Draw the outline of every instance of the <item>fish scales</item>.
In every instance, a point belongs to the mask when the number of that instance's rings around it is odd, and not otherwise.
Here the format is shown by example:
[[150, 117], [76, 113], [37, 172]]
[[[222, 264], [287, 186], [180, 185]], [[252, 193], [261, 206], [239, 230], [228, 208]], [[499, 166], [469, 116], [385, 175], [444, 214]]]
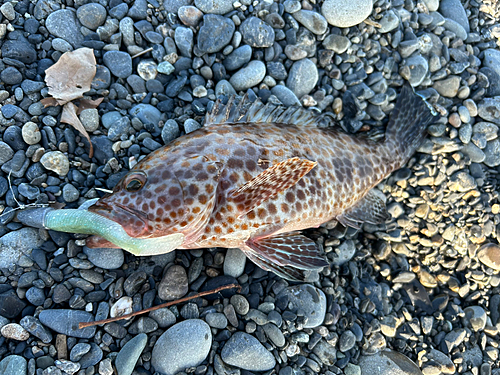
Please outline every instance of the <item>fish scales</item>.
[[[379, 182], [404, 164], [424, 137], [426, 127], [433, 119], [424, 101], [405, 85], [393, 112], [383, 142], [376, 142], [344, 133], [331, 128], [322, 128], [315, 126], [323, 119], [304, 109], [286, 109], [241, 99], [239, 103], [231, 101], [225, 105], [219, 102], [207, 117], [205, 126], [150, 154], [140, 162], [117, 184], [112, 193], [103, 197], [90, 210], [120, 223], [130, 236], [141, 238], [167, 236], [174, 233], [183, 233], [186, 237], [180, 249], [215, 247], [240, 248], [253, 262], [290, 280], [303, 280], [307, 272], [327, 265], [316, 244], [298, 231], [333, 220], [358, 229], [363, 222], [380, 223], [386, 219], [385, 196], [374, 188]], [[94, 237], [88, 240], [89, 247], [110, 246], [104, 239]]]

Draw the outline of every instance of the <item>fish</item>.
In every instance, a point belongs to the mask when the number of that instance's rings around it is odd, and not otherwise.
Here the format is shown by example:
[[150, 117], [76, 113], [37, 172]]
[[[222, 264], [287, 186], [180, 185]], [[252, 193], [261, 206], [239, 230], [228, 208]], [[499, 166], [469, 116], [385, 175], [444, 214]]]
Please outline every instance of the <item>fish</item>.
[[[149, 154], [130, 170], [109, 193], [102, 197], [88, 210], [121, 225], [129, 237], [140, 239], [162, 238], [181, 233], [182, 243], [176, 249], [221, 248], [238, 248], [255, 264], [288, 280], [303, 281], [310, 272], [319, 271], [328, 265], [318, 245], [302, 233], [305, 228], [318, 228], [322, 224], [333, 221], [358, 229], [365, 223], [380, 224], [387, 220], [386, 197], [376, 186], [391, 173], [404, 165], [423, 141], [427, 127], [435, 117], [428, 105], [407, 83], [402, 88], [387, 125], [384, 139], [379, 141], [346, 133], [337, 127], [324, 127], [325, 116], [300, 107], [284, 107], [243, 97], [216, 101], [211, 111], [206, 114], [204, 126]], [[100, 236], [87, 238], [88, 247], [114, 247], [113, 243]]]

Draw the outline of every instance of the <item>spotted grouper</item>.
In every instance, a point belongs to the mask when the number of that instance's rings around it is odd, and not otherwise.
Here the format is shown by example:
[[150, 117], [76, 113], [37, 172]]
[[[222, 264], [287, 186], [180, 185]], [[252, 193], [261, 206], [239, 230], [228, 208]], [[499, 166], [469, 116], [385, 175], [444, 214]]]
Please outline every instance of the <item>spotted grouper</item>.
[[[402, 89], [386, 129], [385, 139], [379, 142], [347, 134], [333, 128], [317, 127], [324, 118], [302, 108], [285, 108], [244, 98], [238, 101], [231, 99], [225, 104], [218, 100], [205, 120], [205, 126], [176, 140], [172, 143], [151, 153], [134, 167], [115, 187], [112, 192], [99, 200], [89, 211], [122, 227], [128, 237], [119, 243], [103, 231], [93, 231], [97, 235], [86, 240], [89, 247], [109, 247], [114, 244], [127, 250], [126, 241], [153, 241], [148, 246], [127, 249], [139, 255], [163, 253], [177, 249], [189, 249], [213, 247], [239, 248], [258, 266], [290, 280], [304, 280], [306, 273], [328, 265], [315, 242], [299, 232], [335, 220], [346, 226], [358, 228], [364, 223], [378, 224], [386, 221], [385, 197], [375, 186], [392, 172], [403, 166], [420, 144], [433, 117], [427, 103], [406, 84]], [[44, 225], [54, 229], [78, 232], [77, 224], [67, 230], [63, 220], [56, 219], [57, 224]], [[92, 228], [88, 229], [84, 233], [92, 233]]]

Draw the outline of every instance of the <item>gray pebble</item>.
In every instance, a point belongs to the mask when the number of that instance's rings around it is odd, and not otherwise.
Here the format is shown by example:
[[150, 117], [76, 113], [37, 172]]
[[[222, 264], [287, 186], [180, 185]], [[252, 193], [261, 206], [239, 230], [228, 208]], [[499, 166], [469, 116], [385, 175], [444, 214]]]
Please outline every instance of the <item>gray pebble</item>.
[[131, 57], [128, 53], [120, 51], [109, 51], [104, 54], [103, 59], [104, 63], [113, 75], [119, 78], [126, 78], [132, 74], [132, 61]]
[[233, 9], [233, 0], [195, 0], [194, 2], [197, 8], [204, 13], [209, 14], [213, 14], [222, 15], [232, 11]]
[[115, 365], [118, 375], [131, 375], [142, 352], [147, 344], [148, 338], [146, 334], [142, 333], [133, 338], [125, 344], [116, 357], [115, 361]]
[[0, 374], [17, 375], [27, 375], [27, 363], [26, 359], [21, 356], [15, 355], [9, 355], [4, 358], [0, 363]]
[[100, 248], [92, 249], [85, 246], [83, 249], [84, 254], [86, 254], [90, 262], [91, 262], [97, 267], [104, 269], [117, 269], [121, 267], [124, 261], [124, 254], [122, 249], [114, 248]]
[[79, 191], [71, 184], [65, 184], [63, 188], [63, 197], [65, 201], [70, 203], [73, 202], [77, 201], [80, 196]]
[[330, 34], [332, 35], [329, 35], [324, 39], [322, 43], [325, 48], [331, 50], [333, 50], [335, 53], [340, 54], [344, 53], [351, 45], [352, 44], [350, 40], [346, 37], [342, 35]]
[[254, 337], [244, 332], [238, 331], [240, 332], [235, 332], [222, 348], [221, 355], [222, 360], [229, 365], [251, 371], [266, 371], [272, 369], [275, 365], [276, 361], [273, 355]]
[[300, 23], [309, 30], [315, 34], [320, 35], [324, 34], [328, 28], [328, 24], [325, 18], [321, 14], [314, 11], [306, 10], [300, 10], [294, 13], [293, 12], [293, 17]]
[[92, 109], [85, 109], [80, 113], [79, 118], [83, 125], [85, 129], [89, 132], [93, 132], [97, 130], [99, 126], [99, 117], [98, 110], [94, 108], [90, 108]]
[[161, 136], [162, 139], [165, 145], [168, 144], [175, 139], [180, 136], [180, 130], [178, 125], [176, 121], [172, 119], [168, 119], [162, 129]]
[[86, 27], [92, 30], [95, 30], [105, 22], [106, 18], [106, 10], [101, 4], [95, 3], [88, 3], [90, 4], [85, 4], [79, 7], [76, 14], [81, 24]]
[[354, 26], [362, 22], [371, 14], [373, 7], [373, 2], [370, 0], [325, 0], [322, 5], [321, 12], [328, 22], [331, 25], [344, 28]]
[[454, 21], [458, 23], [463, 27], [466, 32], [469, 32], [470, 30], [469, 22], [464, 8], [460, 0], [440, 0], [439, 12], [446, 18], [452, 19]]
[[75, 12], [69, 9], [61, 9], [49, 14], [46, 20], [45, 25], [50, 33], [69, 42], [74, 48], [80, 47], [84, 38], [80, 31], [81, 25], [79, 21], [77, 20]]
[[247, 89], [257, 85], [264, 79], [266, 72], [266, 67], [264, 63], [260, 61], [251, 61], [247, 66], [241, 69], [232, 75], [229, 82], [236, 91], [243, 91]]
[[212, 335], [209, 325], [203, 321], [198, 319], [190, 319], [179, 323], [173, 326], [160, 336], [156, 342], [153, 349], [151, 359], [151, 363], [155, 370], [166, 375], [173, 375], [188, 368], [197, 366], [203, 362], [208, 355], [212, 344]]
[[[400, 72], [403, 77], [408, 80], [410, 84], [414, 87], [419, 86], [425, 79], [429, 69], [428, 62], [424, 57], [419, 55], [408, 58], [405, 65]], [[405, 72], [403, 75], [403, 71]]]
[[269, 25], [263, 21], [256, 17], [248, 17], [240, 26], [239, 31], [241, 32], [244, 42], [252, 47], [263, 48], [272, 46], [275, 38], [275, 34], [273, 28]]
[[43, 342], [47, 344], [51, 342], [53, 338], [51, 333], [43, 326], [39, 320], [32, 316], [29, 315], [22, 318], [20, 322], [21, 326], [34, 336], [38, 338]]
[[79, 310], [59, 309], [55, 309], [51, 310], [44, 310], [40, 312], [39, 317], [41, 323], [55, 331], [69, 336], [80, 338], [90, 338], [94, 336], [96, 330], [95, 326], [79, 329], [77, 325], [81, 322], [86, 322], [93, 321], [94, 319], [93, 315], [87, 312]]
[[246, 256], [240, 249], [236, 248], [232, 248], [227, 250], [226, 256], [224, 260], [224, 267], [223, 265], [224, 274], [237, 278], [243, 274], [246, 262]]
[[279, 100], [285, 107], [294, 106], [301, 106], [301, 104], [299, 100], [295, 94], [289, 89], [285, 86], [281, 85], [275, 85], [271, 90], [272, 94], [276, 96]]
[[494, 98], [484, 98], [478, 105], [478, 116], [482, 118], [483, 120], [491, 122], [500, 125], [500, 97], [496, 97]]
[[300, 99], [301, 97], [310, 93], [314, 88], [318, 80], [318, 71], [316, 65], [309, 59], [305, 59], [294, 62], [291, 68], [286, 82], [286, 86]]
[[175, 29], [174, 39], [179, 51], [182, 56], [191, 57], [194, 43], [194, 36], [193, 32], [190, 28], [184, 27], [179, 27]]
[[235, 50], [224, 59], [223, 63], [225, 67], [228, 71], [232, 71], [236, 70], [240, 68], [251, 60], [252, 54], [252, 48], [248, 45], [243, 45]]
[[211, 14], [203, 16], [203, 24], [198, 33], [197, 44], [199, 51], [207, 53], [213, 53], [221, 51], [225, 46], [229, 44], [235, 30], [235, 26], [232, 20], [219, 15]]
[[166, 271], [164, 276], [158, 286], [158, 295], [161, 299], [169, 301], [178, 299], [184, 296], [188, 291], [189, 286], [188, 285], [187, 275], [185, 270], [182, 266], [178, 265], [173, 265]]
[[205, 319], [209, 326], [214, 328], [221, 329], [225, 329], [227, 326], [227, 319], [224, 314], [220, 313], [210, 313], [205, 316]]
[[384, 15], [378, 22], [379, 22], [381, 26], [378, 30], [381, 33], [387, 33], [395, 29], [399, 26], [400, 22], [399, 18], [393, 10], [388, 10]]

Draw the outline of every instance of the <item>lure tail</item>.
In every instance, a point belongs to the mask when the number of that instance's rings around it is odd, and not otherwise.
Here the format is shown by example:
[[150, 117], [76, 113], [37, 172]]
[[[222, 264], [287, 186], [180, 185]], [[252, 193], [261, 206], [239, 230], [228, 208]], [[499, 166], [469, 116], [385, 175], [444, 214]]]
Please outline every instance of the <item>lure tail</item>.
[[400, 163], [404, 164], [414, 152], [421, 144], [427, 132], [427, 127], [435, 118], [429, 106], [424, 99], [415, 93], [409, 84], [405, 84], [400, 94], [390, 118], [386, 131], [386, 145], [397, 158]]

